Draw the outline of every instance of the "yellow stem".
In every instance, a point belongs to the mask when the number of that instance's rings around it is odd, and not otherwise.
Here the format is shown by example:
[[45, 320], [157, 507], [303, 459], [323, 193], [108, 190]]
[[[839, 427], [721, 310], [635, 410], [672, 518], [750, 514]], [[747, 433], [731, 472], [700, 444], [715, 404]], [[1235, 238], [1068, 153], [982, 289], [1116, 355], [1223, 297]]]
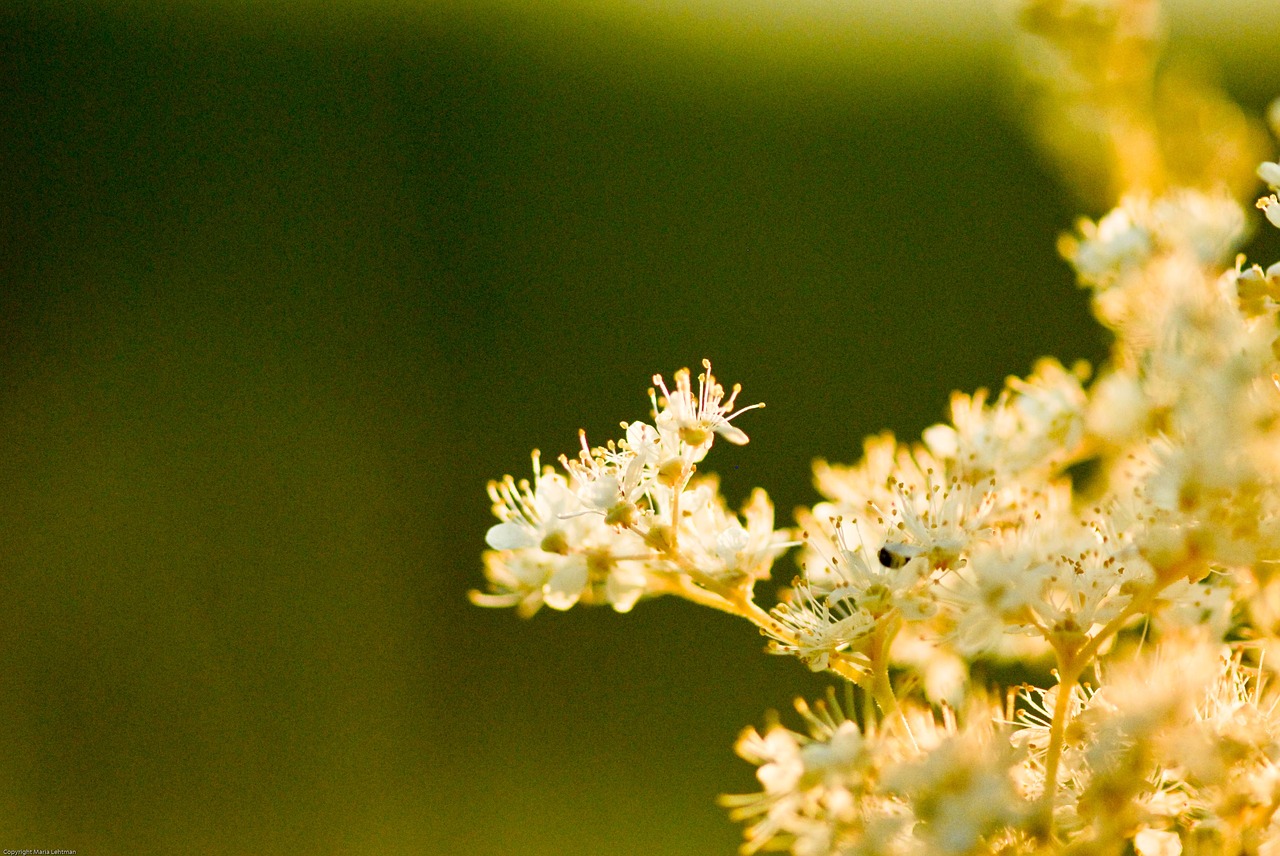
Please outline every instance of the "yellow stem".
[[908, 722], [896, 698], [889, 675], [889, 656], [892, 643], [901, 625], [900, 618], [896, 612], [881, 619], [872, 637], [868, 652], [871, 663], [871, 671], [872, 677], [870, 689], [876, 704], [880, 709], [883, 721], [893, 722], [914, 743], [914, 739]]
[[1058, 690], [1049, 732], [1050, 740], [1045, 759], [1045, 780], [1041, 810], [1043, 814], [1044, 828], [1051, 839], [1053, 834], [1054, 820], [1053, 816], [1058, 784], [1058, 775], [1070, 710], [1070, 702], [1079, 677], [1079, 672], [1069, 671], [1064, 664], [1064, 657], [1059, 656], [1059, 677]]
[[[1055, 644], [1059, 676], [1058, 691], [1050, 727], [1050, 740], [1045, 759], [1045, 782], [1042, 803], [1045, 827], [1049, 836], [1053, 835], [1053, 812], [1058, 784], [1058, 773], [1065, 742], [1065, 735], [1069, 722], [1071, 698], [1082, 674], [1093, 662], [1102, 646], [1113, 636], [1135, 615], [1147, 609], [1159, 594], [1177, 577], [1166, 573], [1152, 586], [1131, 600], [1123, 610], [1078, 648], [1073, 649], [1062, 643]], [[1052, 645], [1055, 639], [1048, 637]]]
[[[731, 614], [743, 617], [771, 636], [787, 645], [799, 646], [799, 638], [752, 600], [749, 592], [739, 587], [729, 585], [706, 573], [673, 546], [665, 551], [668, 558], [677, 564], [688, 577], [677, 582], [666, 581], [666, 590], [697, 603]], [[828, 669], [860, 686], [865, 679], [865, 671], [853, 658], [836, 651], [830, 659]]]
[[657, 583], [653, 589], [681, 597], [692, 602], [733, 615], [741, 616], [741, 612], [736, 605], [726, 600], [719, 595], [691, 583], [685, 578], [675, 574], [650, 572], [651, 582]]

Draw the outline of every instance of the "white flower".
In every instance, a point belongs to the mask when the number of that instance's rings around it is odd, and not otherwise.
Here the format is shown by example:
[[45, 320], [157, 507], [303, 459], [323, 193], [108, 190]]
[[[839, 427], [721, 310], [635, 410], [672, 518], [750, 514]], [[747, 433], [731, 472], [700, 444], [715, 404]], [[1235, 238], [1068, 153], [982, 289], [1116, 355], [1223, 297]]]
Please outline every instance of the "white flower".
[[946, 461], [953, 472], [973, 484], [990, 476], [1017, 476], [1030, 469], [1059, 464], [1073, 454], [1083, 435], [1086, 397], [1077, 374], [1068, 371], [1055, 360], [1043, 359], [1037, 362], [1031, 375], [1024, 379], [1011, 377], [1001, 395], [988, 407], [985, 389], [970, 395], [955, 393], [951, 401], [952, 425], [935, 425], [923, 433], [924, 442], [936, 458]]
[[794, 655], [816, 672], [829, 669], [831, 659], [839, 653], [858, 648], [876, 628], [876, 618], [858, 605], [858, 591], [850, 588], [840, 588], [825, 594], [817, 591], [802, 583], [795, 588], [789, 601], [778, 604], [772, 611], [773, 617], [788, 631], [789, 637], [775, 636], [769, 650], [773, 653]]
[[1038, 569], [1044, 584], [1044, 598], [1031, 606], [1048, 638], [1066, 640], [1087, 634], [1095, 627], [1105, 624], [1120, 614], [1136, 592], [1151, 585], [1155, 578], [1153, 571], [1132, 546], [1116, 542], [1114, 537], [1086, 531], [1074, 545], [1064, 544], [1062, 551], [1048, 556], [1044, 566]]
[[738, 753], [747, 760], [759, 765], [756, 776], [764, 787], [766, 794], [775, 795], [786, 793], [798, 785], [805, 771], [797, 736], [792, 732], [779, 726], [769, 729], [763, 737], [754, 729], [748, 729], [739, 741]]
[[[485, 533], [487, 592], [471, 594], [475, 603], [533, 611], [605, 603], [624, 613], [646, 595], [673, 594], [749, 621], [769, 638], [769, 650], [844, 677], [861, 726], [833, 704], [802, 709], [809, 736], [777, 726], [742, 734], [737, 752], [754, 764], [762, 792], [725, 799], [748, 825], [744, 851], [789, 850], [792, 856], [1051, 856], [1092, 852], [1141, 856], [1280, 856], [1280, 696], [1265, 684], [1280, 646], [1280, 268], [1227, 259], [1247, 232], [1245, 214], [1233, 197], [1176, 185], [1239, 187], [1238, 158], [1252, 150], [1246, 121], [1205, 95], [1147, 116], [1155, 4], [1091, 0], [1027, 0], [1024, 17], [1041, 35], [1067, 49], [1076, 78], [1070, 99], [1103, 122], [1115, 178], [1132, 187], [1116, 208], [1059, 243], [1115, 341], [1099, 378], [1089, 387], [1090, 368], [1041, 359], [1027, 377], [1010, 377], [999, 393], [954, 394], [948, 423], [929, 427], [917, 444], [883, 434], [865, 441], [859, 464], [814, 467], [823, 502], [798, 514], [807, 542], [799, 576], [768, 612], [753, 593], [789, 542], [762, 490], [735, 515], [700, 465], [717, 437], [742, 445], [736, 385], [727, 395], [706, 361], [696, 389], [688, 369], [653, 379], [651, 420], [622, 424], [626, 436], [561, 459], [565, 472], [542, 470], [535, 452], [533, 480], [503, 479], [488, 488], [498, 522]], [[1057, 686], [1014, 688], [1000, 714], [980, 706], [984, 685], [1002, 675]], [[1280, 163], [1267, 161], [1257, 171], [1273, 192], [1256, 203], [1280, 227]], [[1176, 146], [1181, 120], [1215, 129], [1205, 148]]]
[[1032, 807], [1015, 789], [1012, 773], [1018, 762], [1017, 754], [1003, 736], [990, 733], [989, 723], [974, 723], [975, 727], [948, 737], [918, 757], [909, 759], [887, 770], [884, 776], [885, 788], [908, 798], [913, 813], [921, 822], [916, 833], [928, 844], [927, 853], [960, 855], [978, 853], [981, 840], [1029, 817]]
[[533, 455], [535, 479], [517, 482], [509, 476], [488, 486], [494, 513], [501, 521], [486, 532], [486, 542], [492, 551], [485, 554], [485, 572], [491, 591], [470, 593], [475, 604], [494, 607], [517, 606], [522, 615], [531, 615], [543, 605], [565, 611], [584, 599], [592, 603], [607, 602], [620, 612], [628, 611], [648, 589], [648, 577], [642, 565], [633, 558], [647, 553], [638, 534], [614, 526], [619, 507], [635, 508], [615, 474], [626, 457], [602, 448], [589, 453], [583, 440], [583, 456], [577, 462], [562, 461], [573, 477], [572, 481], [548, 468], [540, 471], [538, 452]]
[[1160, 601], [1170, 604], [1160, 612], [1161, 621], [1171, 626], [1202, 628], [1215, 639], [1222, 639], [1231, 628], [1234, 592], [1229, 584], [1212, 581], [1208, 583], [1193, 583], [1185, 579], [1179, 579], [1161, 593]]
[[611, 441], [604, 447], [589, 448], [584, 431], [579, 431], [580, 450], [576, 460], [561, 456], [562, 467], [573, 476], [572, 488], [580, 503], [579, 513], [598, 513], [610, 526], [633, 526], [642, 512], [638, 504], [648, 487], [643, 459], [626, 444], [619, 448]]
[[629, 612], [647, 591], [649, 586], [648, 576], [640, 563], [629, 561], [621, 561], [613, 564], [610, 568], [605, 583], [605, 598], [615, 611], [621, 613]]
[[1143, 388], [1139, 378], [1127, 372], [1113, 371], [1099, 378], [1091, 388], [1086, 420], [1089, 431], [1115, 445], [1120, 446], [1140, 438], [1147, 428], [1152, 416], [1153, 403]]
[[821, 781], [832, 775], [844, 775], [861, 761], [866, 750], [864, 737], [854, 722], [847, 720], [838, 724], [825, 741], [814, 741], [804, 746], [800, 753], [805, 778], [811, 781]]
[[485, 555], [485, 573], [493, 591], [487, 592], [471, 591], [471, 601], [479, 606], [496, 607], [516, 606], [522, 616], [527, 617], [538, 611], [544, 603], [556, 610], [567, 610], [577, 603], [587, 586], [589, 578], [587, 559], [581, 554], [559, 555], [527, 549], [513, 552], [490, 552]]
[[831, 584], [838, 586], [832, 593], [840, 592], [856, 601], [859, 607], [879, 619], [893, 612], [909, 620], [917, 620], [933, 615], [937, 607], [930, 562], [929, 543], [919, 544], [907, 540], [887, 541], [875, 548], [874, 559], [864, 545], [856, 528], [852, 529], [855, 544], [849, 541], [850, 529], [841, 518], [832, 521], [833, 528], [831, 550], [816, 550], [826, 564], [818, 578], [824, 585]]
[[1192, 189], [1181, 189], [1156, 199], [1150, 206], [1150, 219], [1162, 245], [1175, 251], [1188, 252], [1201, 264], [1218, 264], [1226, 262], [1246, 235], [1246, 222], [1243, 211], [1235, 200], [1223, 194], [1206, 194]]
[[493, 512], [502, 522], [491, 527], [486, 534], [486, 543], [494, 550], [511, 550], [534, 548], [557, 554], [564, 554], [571, 550], [585, 533], [585, 526], [571, 522], [571, 514], [579, 510], [579, 501], [570, 489], [566, 479], [549, 468], [543, 470], [536, 450], [533, 454], [534, 482], [523, 480], [517, 484], [509, 475], [500, 482], [491, 482], [488, 489], [493, 505]]
[[641, 466], [658, 464], [665, 456], [662, 444], [662, 435], [653, 426], [643, 422], [633, 422], [625, 425], [626, 438], [621, 445], [630, 451], [634, 456], [630, 466]]
[[918, 576], [932, 569], [948, 569], [956, 567], [973, 539], [986, 529], [987, 518], [994, 504], [995, 496], [984, 487], [979, 488], [955, 478], [949, 484], [932, 486], [930, 490], [909, 490], [899, 487], [898, 501], [882, 512], [887, 517], [884, 544], [877, 550], [875, 566], [867, 562], [866, 567], [897, 569], [917, 558], [921, 560], [914, 573]]
[[[924, 471], [916, 462], [912, 450], [897, 443], [892, 433], [887, 432], [864, 439], [862, 459], [855, 466], [833, 465], [821, 460], [814, 463], [815, 482], [819, 491], [834, 502], [834, 511], [821, 515], [825, 517], [856, 514], [869, 504], [883, 506], [892, 502], [895, 496], [894, 484], [925, 487]], [[919, 450], [919, 454], [927, 457], [926, 467], [934, 463], [925, 450]]]
[[[824, 856], [898, 853], [910, 834], [911, 816], [902, 800], [884, 792], [877, 781], [883, 765], [919, 751], [907, 738], [884, 733], [864, 734], [830, 697], [811, 708], [800, 700], [795, 705], [807, 722], [809, 734], [799, 734], [774, 723], [763, 736], [753, 728], [743, 732], [735, 748], [740, 756], [759, 767], [756, 775], [764, 788], [763, 793], [725, 796], [721, 800], [737, 819], [750, 821], [742, 853], [753, 853], [762, 849], [788, 849], [795, 856]], [[928, 730], [923, 720], [913, 722], [922, 734]]]
[[1022, 545], [988, 545], [972, 554], [966, 567], [948, 576], [940, 590], [940, 599], [944, 603], [953, 626], [952, 642], [963, 654], [970, 655], [994, 650], [1001, 645], [1005, 634], [1034, 632], [1034, 607], [1043, 601], [1045, 580], [1034, 551]]
[[727, 509], [718, 489], [718, 481], [713, 476], [697, 479], [681, 496], [681, 521], [679, 539], [682, 551], [706, 574], [729, 583], [740, 582], [748, 585], [754, 581], [768, 579], [775, 559], [794, 544], [788, 531], [774, 531], [774, 507], [763, 490], [755, 490], [742, 510], [742, 520]]
[[1125, 280], [1125, 275], [1143, 266], [1158, 252], [1188, 253], [1202, 265], [1224, 262], [1246, 234], [1244, 214], [1234, 199], [1220, 193], [1212, 195], [1189, 189], [1178, 189], [1154, 200], [1130, 196], [1095, 224], [1085, 219], [1078, 222], [1079, 237], [1064, 237], [1059, 247], [1076, 269], [1082, 282], [1107, 289]]
[[1148, 228], [1141, 223], [1142, 205], [1136, 200], [1127, 200], [1096, 223], [1083, 219], [1076, 224], [1081, 236], [1077, 239], [1064, 239], [1061, 248], [1083, 281], [1091, 283], [1106, 282], [1142, 264], [1154, 250], [1153, 238]]
[[675, 392], [669, 390], [660, 374], [655, 375], [652, 382], [662, 390], [662, 398], [655, 402], [657, 428], [664, 436], [664, 440], [673, 446], [683, 442], [695, 462], [701, 459], [712, 444], [715, 435], [723, 436], [728, 442], [740, 445], [748, 443], [748, 437], [742, 430], [731, 424], [731, 420], [744, 412], [765, 406], [758, 404], [734, 410], [736, 399], [741, 390], [740, 384], [734, 386], [728, 399], [724, 400], [725, 391], [716, 381], [711, 371], [710, 360], [703, 360], [705, 372], [700, 374], [698, 392], [694, 395], [688, 368], [675, 372]]
[[551, 570], [542, 588], [543, 599], [547, 605], [556, 610], [567, 610], [577, 603], [587, 585], [589, 579], [587, 558], [580, 554], [570, 556], [560, 557], [550, 563]]

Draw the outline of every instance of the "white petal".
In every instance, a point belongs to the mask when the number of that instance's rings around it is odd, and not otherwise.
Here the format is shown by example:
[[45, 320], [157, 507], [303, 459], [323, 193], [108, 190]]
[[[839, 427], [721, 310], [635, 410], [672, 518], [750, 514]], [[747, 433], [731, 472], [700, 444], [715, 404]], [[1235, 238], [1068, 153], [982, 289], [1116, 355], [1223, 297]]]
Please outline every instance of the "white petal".
[[732, 566], [737, 560], [738, 554], [750, 544], [750, 536], [746, 529], [734, 521], [717, 535], [717, 556], [727, 565]]
[[606, 511], [619, 501], [621, 494], [621, 485], [613, 475], [604, 475], [587, 485], [581, 490], [580, 495], [581, 501], [589, 507], [597, 510]]
[[1144, 828], [1135, 835], [1133, 842], [1135, 852], [1141, 856], [1179, 856], [1182, 852], [1182, 845], [1179, 837], [1175, 832]]
[[628, 464], [624, 476], [622, 490], [624, 497], [630, 497], [631, 491], [639, 485], [643, 474], [643, 469], [645, 461], [643, 456], [637, 454]]
[[760, 767], [756, 776], [764, 787], [766, 793], [773, 794], [783, 793], [792, 789], [800, 779], [803, 774], [803, 767], [798, 760], [786, 759], [788, 760], [766, 764]]
[[652, 455], [656, 455], [658, 451], [657, 446], [660, 440], [660, 436], [656, 428], [646, 423], [636, 422], [628, 425], [626, 433], [628, 444], [637, 455], [643, 458], [647, 458]]
[[1262, 180], [1273, 188], [1280, 188], [1280, 164], [1272, 162], [1264, 162], [1257, 168], [1257, 174]]
[[513, 522], [503, 522], [495, 525], [488, 530], [485, 537], [485, 541], [493, 550], [510, 550], [536, 546], [535, 534], [529, 527]]
[[542, 554], [534, 553], [527, 553], [517, 555], [505, 565], [506, 570], [522, 588], [540, 590], [551, 574], [551, 567]]
[[950, 426], [942, 424], [937, 424], [926, 429], [922, 436], [925, 444], [934, 455], [940, 458], [955, 458], [959, 452], [959, 436], [955, 429]]
[[579, 599], [588, 581], [588, 573], [585, 558], [578, 556], [567, 558], [551, 576], [544, 589], [544, 601], [550, 608], [563, 611], [571, 608]]
[[723, 437], [729, 442], [738, 445], [744, 445], [748, 443], [749, 439], [745, 432], [729, 423], [722, 421], [713, 428], [713, 431]]
[[925, 689], [927, 697], [934, 702], [944, 702], [956, 707], [962, 703], [968, 678], [968, 670], [964, 662], [955, 656], [942, 656], [930, 660], [925, 669]]
[[610, 574], [606, 582], [606, 595], [615, 610], [620, 613], [625, 613], [630, 611], [643, 594], [647, 586], [647, 580], [644, 572], [638, 569], [619, 568], [614, 569]]

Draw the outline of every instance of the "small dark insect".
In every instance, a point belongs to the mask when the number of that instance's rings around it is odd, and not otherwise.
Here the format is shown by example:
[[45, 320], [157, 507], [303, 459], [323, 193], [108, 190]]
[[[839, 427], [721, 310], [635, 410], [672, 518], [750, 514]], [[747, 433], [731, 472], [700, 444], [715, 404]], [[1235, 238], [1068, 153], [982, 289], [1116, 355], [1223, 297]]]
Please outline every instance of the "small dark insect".
[[899, 569], [906, 565], [920, 551], [912, 545], [887, 543], [877, 552], [877, 558], [881, 565], [890, 569]]

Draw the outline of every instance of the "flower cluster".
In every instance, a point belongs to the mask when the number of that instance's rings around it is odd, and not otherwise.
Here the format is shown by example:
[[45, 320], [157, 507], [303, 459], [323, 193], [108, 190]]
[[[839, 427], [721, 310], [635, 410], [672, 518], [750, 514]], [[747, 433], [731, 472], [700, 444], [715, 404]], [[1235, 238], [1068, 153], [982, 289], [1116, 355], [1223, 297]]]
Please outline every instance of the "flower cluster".
[[[1081, 222], [1058, 244], [1115, 343], [1100, 369], [1045, 359], [996, 393], [955, 394], [948, 420], [906, 443], [887, 433], [868, 439], [855, 465], [816, 464], [815, 481], [823, 500], [798, 514], [798, 530], [776, 529], [770, 501], [758, 490], [738, 516], [728, 511], [714, 478], [694, 473], [717, 438], [742, 445], [736, 386], [727, 397], [706, 363], [695, 390], [689, 371], [676, 372], [672, 389], [655, 376], [650, 422], [624, 424], [625, 436], [543, 470], [535, 452], [533, 480], [490, 485], [496, 517], [484, 563], [491, 591], [472, 595], [482, 605], [564, 609], [582, 601], [628, 611], [640, 598], [669, 594], [743, 617], [768, 637], [768, 650], [844, 681], [848, 701], [799, 706], [807, 734], [772, 725], [743, 733], [737, 752], [758, 767], [759, 793], [724, 798], [734, 817], [747, 821], [745, 853], [780, 848], [798, 856], [906, 856], [980, 854], [1280, 854], [1280, 698], [1268, 688], [1280, 651], [1280, 263], [1264, 268], [1235, 255], [1248, 233], [1246, 210], [1210, 170], [1223, 159], [1205, 156], [1198, 180], [1159, 164], [1158, 123], [1147, 120], [1133, 33], [1153, 26], [1137, 0], [1031, 0], [1028, 21], [1074, 56], [1120, 64], [1115, 74], [1094, 73], [1097, 101], [1109, 104], [1118, 195], [1109, 214]], [[797, 544], [800, 571], [769, 608], [757, 604], [755, 590], [781, 552]], [[1280, 165], [1267, 161], [1256, 175], [1275, 192], [1257, 201], [1267, 220], [1280, 227]], [[994, 705], [982, 675], [997, 667], [1026, 678]], [[1247, 151], [1244, 120], [1223, 111], [1218, 146]]]
[[695, 392], [688, 369], [677, 372], [673, 391], [658, 375], [653, 379], [661, 395], [651, 389], [652, 422], [623, 423], [624, 437], [600, 447], [590, 448], [583, 434], [577, 458], [560, 457], [561, 470], [541, 466], [539, 453], [533, 453], [533, 479], [517, 481], [509, 476], [488, 486], [495, 516], [502, 521], [488, 530], [484, 569], [492, 591], [472, 593], [473, 600], [483, 606], [517, 606], [522, 615], [533, 615], [543, 604], [562, 611], [578, 603], [608, 603], [619, 612], [629, 611], [641, 598], [676, 593], [727, 608], [750, 599], [754, 582], [768, 578], [774, 559], [788, 546], [789, 532], [774, 529], [774, 510], [765, 492], [756, 490], [738, 516], [727, 508], [714, 477], [694, 474], [718, 436], [739, 446], [749, 439], [731, 420], [760, 404], [734, 410], [740, 388], [735, 386], [727, 398], [706, 361]]
[[758, 766], [757, 776], [764, 790], [760, 793], [721, 798], [735, 818], [748, 821], [746, 853], [784, 841], [797, 856], [833, 853], [868, 854], [911, 853], [963, 854], [972, 852], [982, 841], [1034, 815], [1034, 805], [1022, 795], [1011, 773], [1027, 752], [1016, 748], [987, 725], [960, 729], [953, 715], [938, 719], [923, 711], [912, 711], [910, 732], [863, 730], [841, 708], [834, 696], [812, 708], [800, 701], [796, 706], [808, 725], [808, 735], [795, 732], [775, 723], [762, 734], [749, 728], [737, 743], [740, 756]]

